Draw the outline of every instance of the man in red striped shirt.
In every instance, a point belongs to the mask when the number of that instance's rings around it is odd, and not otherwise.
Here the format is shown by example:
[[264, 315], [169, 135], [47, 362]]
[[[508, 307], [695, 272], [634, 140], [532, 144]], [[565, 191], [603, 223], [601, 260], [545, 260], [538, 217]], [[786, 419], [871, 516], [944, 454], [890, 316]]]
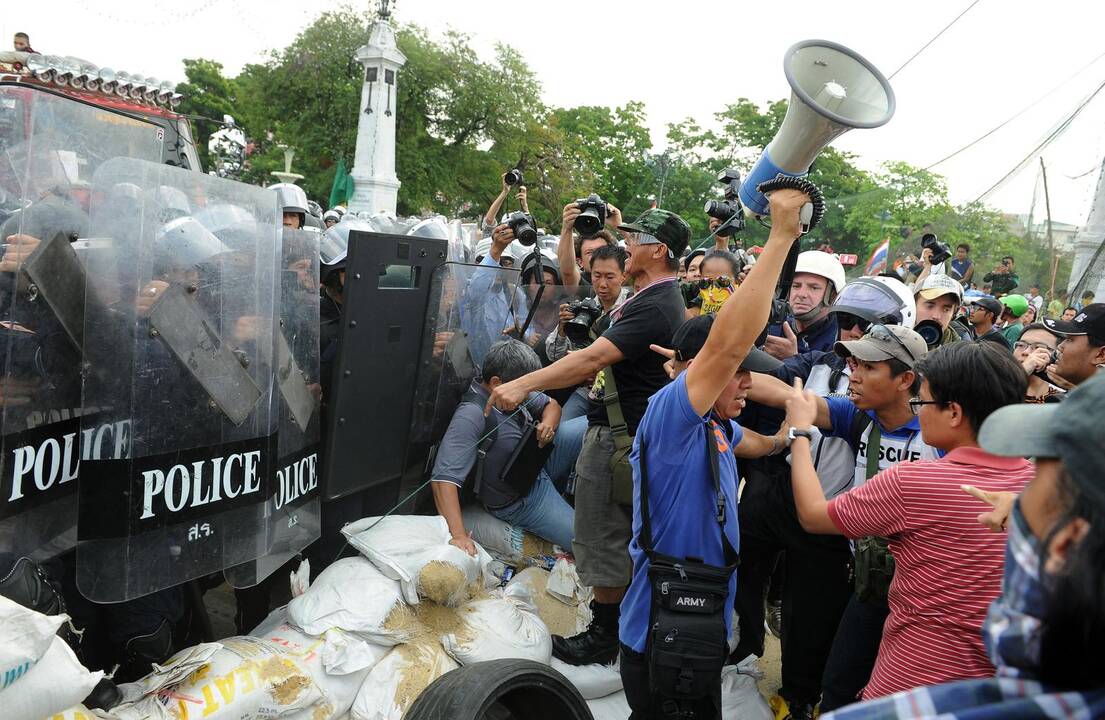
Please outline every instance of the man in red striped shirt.
[[799, 431], [816, 423], [822, 399], [801, 389], [800, 380], [788, 404], [788, 421], [795, 430], [792, 446], [792, 482], [798, 514], [806, 531], [843, 535], [855, 539], [871, 536], [886, 537], [897, 567], [889, 591], [890, 610], [874, 671], [861, 697], [866, 700], [919, 686], [994, 675], [982, 642], [981, 629], [990, 602], [999, 595], [1005, 549], [1005, 535], [992, 533], [978, 523], [977, 504], [959, 488], [966, 483], [992, 491], [1020, 492], [1033, 475], [1033, 466], [1028, 460], [995, 456], [978, 448], [977, 429], [993, 410], [1021, 402], [1027, 382], [1010, 355], [989, 343], [955, 343], [931, 352], [916, 365], [923, 380], [918, 397], [909, 402], [919, 417], [924, 442], [947, 453], [942, 459], [901, 463], [875, 475], [863, 485], [826, 502], [809, 451], [809, 442]]

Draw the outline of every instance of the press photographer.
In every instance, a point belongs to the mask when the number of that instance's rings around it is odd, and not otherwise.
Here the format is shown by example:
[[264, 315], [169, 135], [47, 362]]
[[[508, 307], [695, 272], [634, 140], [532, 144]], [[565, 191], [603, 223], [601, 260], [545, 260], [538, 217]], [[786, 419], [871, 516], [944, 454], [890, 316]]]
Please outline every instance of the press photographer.
[[781, 360], [812, 350], [831, 350], [837, 339], [838, 329], [835, 318], [828, 312], [836, 297], [844, 288], [846, 281], [843, 265], [834, 256], [818, 251], [806, 251], [799, 255], [789, 294], [789, 304], [793, 315], [783, 324], [770, 326], [764, 348], [768, 353]]
[[563, 210], [561, 232], [558, 248], [558, 258], [565, 287], [574, 288], [582, 284], [591, 283], [591, 266], [593, 254], [601, 247], [618, 245], [615, 237], [603, 226], [617, 227], [622, 221], [620, 210], [612, 204], [604, 202], [598, 195], [593, 194], [585, 198], [567, 204]]
[[1019, 277], [1015, 270], [1015, 262], [1013, 256], [1005, 256], [997, 266], [983, 277], [983, 282], [990, 283], [993, 296], [999, 298], [1005, 294], [1011, 293], [1019, 284]]
[[481, 233], [486, 238], [499, 223], [496, 219], [501, 208], [512, 188], [518, 188], [515, 197], [523, 213], [529, 213], [526, 188], [523, 184], [524, 180], [520, 169], [516, 168], [501, 175], [502, 189], [487, 211], [481, 223]]

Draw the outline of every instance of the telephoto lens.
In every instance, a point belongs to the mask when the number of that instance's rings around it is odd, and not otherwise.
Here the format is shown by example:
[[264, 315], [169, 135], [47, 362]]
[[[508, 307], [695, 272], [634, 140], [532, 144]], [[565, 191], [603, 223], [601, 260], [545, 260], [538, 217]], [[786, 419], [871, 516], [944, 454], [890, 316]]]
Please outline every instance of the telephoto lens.
[[597, 194], [592, 194], [585, 198], [577, 200], [577, 205], [581, 211], [574, 224], [576, 229], [585, 240], [597, 236], [605, 224], [607, 215], [607, 205]]

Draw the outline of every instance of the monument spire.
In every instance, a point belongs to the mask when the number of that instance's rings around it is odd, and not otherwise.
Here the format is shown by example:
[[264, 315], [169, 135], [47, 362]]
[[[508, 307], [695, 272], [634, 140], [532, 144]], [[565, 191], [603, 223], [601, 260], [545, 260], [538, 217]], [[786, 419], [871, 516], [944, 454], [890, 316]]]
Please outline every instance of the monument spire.
[[367, 44], [358, 49], [355, 58], [363, 66], [362, 89], [354, 165], [351, 173], [354, 183], [354, 191], [349, 203], [349, 210], [355, 212], [366, 211], [371, 213], [383, 211], [395, 214], [398, 191], [400, 184], [395, 172], [395, 154], [397, 86], [399, 70], [406, 62], [406, 57], [397, 47], [394, 30], [390, 21], [393, 3], [389, 0], [377, 0], [376, 18], [369, 28]]

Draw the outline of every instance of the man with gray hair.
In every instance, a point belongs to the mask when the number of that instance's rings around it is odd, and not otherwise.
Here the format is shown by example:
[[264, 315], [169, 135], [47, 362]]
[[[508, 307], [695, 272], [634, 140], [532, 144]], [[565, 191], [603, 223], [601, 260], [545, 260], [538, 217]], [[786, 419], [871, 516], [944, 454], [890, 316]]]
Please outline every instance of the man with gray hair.
[[464, 526], [461, 510], [461, 490], [470, 491], [491, 514], [571, 551], [574, 510], [556, 491], [556, 483], [567, 477], [578, 456], [587, 424], [586, 416], [565, 423], [557, 435], [562, 408], [542, 392], [531, 392], [513, 413], [494, 411], [485, 419], [484, 408], [493, 389], [542, 368], [540, 359], [531, 347], [515, 339], [494, 342], [485, 356], [480, 377], [474, 380], [462, 399], [439, 446], [432, 474], [432, 491], [437, 512], [446, 519], [454, 545], [475, 555], [475, 547]]

